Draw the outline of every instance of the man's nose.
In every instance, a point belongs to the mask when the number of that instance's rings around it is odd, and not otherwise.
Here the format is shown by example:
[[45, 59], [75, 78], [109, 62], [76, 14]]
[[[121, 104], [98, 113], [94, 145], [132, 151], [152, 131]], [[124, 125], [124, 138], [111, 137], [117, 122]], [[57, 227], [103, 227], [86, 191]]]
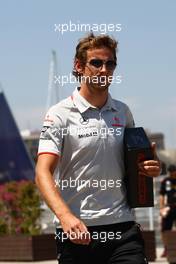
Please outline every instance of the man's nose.
[[100, 71], [102, 72], [106, 72], [107, 71], [106, 64], [104, 62], [103, 64]]

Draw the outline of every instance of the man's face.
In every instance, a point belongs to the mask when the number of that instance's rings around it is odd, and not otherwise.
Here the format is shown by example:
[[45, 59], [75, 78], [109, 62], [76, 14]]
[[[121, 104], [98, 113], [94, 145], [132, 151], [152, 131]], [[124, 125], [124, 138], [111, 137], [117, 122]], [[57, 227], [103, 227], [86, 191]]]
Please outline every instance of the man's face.
[[87, 50], [87, 61], [84, 67], [81, 67], [81, 73], [83, 76], [83, 80], [89, 88], [103, 91], [107, 89], [111, 83], [114, 70], [115, 70], [116, 64], [113, 54], [111, 50], [107, 48], [101, 48], [97, 49]]

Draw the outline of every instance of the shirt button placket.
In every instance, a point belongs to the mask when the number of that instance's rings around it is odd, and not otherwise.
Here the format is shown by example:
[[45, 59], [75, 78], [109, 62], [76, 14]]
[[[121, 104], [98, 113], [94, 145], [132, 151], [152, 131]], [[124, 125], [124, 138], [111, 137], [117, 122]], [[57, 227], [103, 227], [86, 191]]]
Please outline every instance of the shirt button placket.
[[105, 130], [106, 128], [105, 122], [103, 118], [102, 119], [103, 114], [104, 113], [100, 111], [99, 114], [100, 118], [100, 122], [101, 136], [100, 134], [101, 139], [101, 141], [102, 139], [105, 144], [105, 140], [107, 136], [107, 131]]

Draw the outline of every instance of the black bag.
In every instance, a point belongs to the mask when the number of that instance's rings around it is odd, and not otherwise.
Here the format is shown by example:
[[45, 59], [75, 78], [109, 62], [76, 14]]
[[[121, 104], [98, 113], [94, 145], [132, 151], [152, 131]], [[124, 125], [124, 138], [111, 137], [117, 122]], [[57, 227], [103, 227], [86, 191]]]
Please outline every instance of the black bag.
[[154, 206], [153, 187], [153, 178], [148, 176], [143, 175], [139, 175], [138, 171], [138, 162], [146, 160], [154, 159], [152, 150], [150, 142], [148, 138], [145, 133], [144, 129], [141, 126], [136, 128], [125, 128], [124, 137], [124, 156], [126, 173], [125, 178], [127, 193], [127, 197], [129, 205], [133, 208], [138, 207], [150, 207]]

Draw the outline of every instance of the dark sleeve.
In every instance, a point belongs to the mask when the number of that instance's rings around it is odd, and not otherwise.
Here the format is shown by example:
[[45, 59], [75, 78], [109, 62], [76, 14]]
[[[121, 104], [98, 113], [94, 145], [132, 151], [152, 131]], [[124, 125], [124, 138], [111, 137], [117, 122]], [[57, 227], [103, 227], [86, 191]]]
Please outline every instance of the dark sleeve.
[[161, 195], [165, 195], [166, 194], [165, 183], [167, 181], [163, 180], [161, 183], [159, 194]]

